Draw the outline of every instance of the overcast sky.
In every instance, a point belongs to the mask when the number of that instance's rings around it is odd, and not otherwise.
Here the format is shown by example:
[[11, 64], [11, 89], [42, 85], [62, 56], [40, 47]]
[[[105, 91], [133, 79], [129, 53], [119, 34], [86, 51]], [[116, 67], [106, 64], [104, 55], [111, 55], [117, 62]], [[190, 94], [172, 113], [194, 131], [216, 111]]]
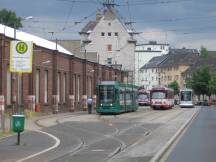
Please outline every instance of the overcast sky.
[[[155, 40], [160, 43], [169, 43], [172, 47], [179, 48], [183, 47], [192, 48], [200, 48], [202, 45], [210, 50], [216, 50], [216, 0], [116, 0], [115, 2], [118, 6], [114, 7], [119, 11], [119, 15], [126, 21], [130, 21], [137, 22], [133, 24], [136, 31], [141, 33], [138, 38], [140, 43], [145, 43], [151, 40]], [[16, 12], [18, 16], [22, 17], [33, 16], [33, 20], [24, 20], [23, 22], [24, 26], [22, 30], [47, 39], [79, 39], [79, 35], [78, 33], [85, 24], [90, 20], [95, 20], [95, 13], [97, 8], [101, 8], [103, 0], [0, 0], [0, 9], [5, 8]]]

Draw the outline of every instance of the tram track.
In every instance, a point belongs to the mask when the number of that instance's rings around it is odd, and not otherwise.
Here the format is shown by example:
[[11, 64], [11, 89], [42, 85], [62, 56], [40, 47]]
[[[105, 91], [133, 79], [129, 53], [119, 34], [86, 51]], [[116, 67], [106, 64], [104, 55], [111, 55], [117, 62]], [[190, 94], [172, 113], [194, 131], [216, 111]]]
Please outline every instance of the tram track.
[[[141, 141], [144, 136], [146, 136], [150, 135], [150, 131], [146, 129], [145, 131], [146, 133], [144, 135], [140, 136], [138, 140], [136, 140], [136, 142], [132, 144], [128, 145], [123, 141], [122, 140], [118, 141], [120, 142], [120, 146], [111, 154], [102, 161], [105, 162], [106, 162], [110, 160], [120, 153], [126, 149], [128, 149], [128, 148], [136, 146], [139, 142], [140, 141]], [[117, 128], [117, 133], [114, 135], [117, 136], [117, 137], [126, 132], [134, 128], [139, 127], [143, 124], [135, 124], [130, 127], [128, 127], [128, 128], [121, 131], [119, 128], [115, 127], [116, 130]], [[150, 114], [151, 114], [155, 113], [153, 112], [149, 113], [144, 115], [146, 116]], [[105, 120], [105, 122], [110, 123], [110, 121], [109, 120]], [[121, 119], [119, 118], [115, 116], [115, 118]], [[115, 124], [112, 124], [112, 126], [115, 126]], [[143, 116], [144, 114], [142, 114], [142, 118]], [[132, 121], [130, 120], [130, 122], [134, 122]], [[136, 116], [137, 118], [137, 113]], [[123, 119], [125, 118], [120, 118]]]
[[[116, 151], [112, 156], [110, 156], [103, 161], [106, 162], [112, 159], [120, 153], [126, 149], [129, 149], [136, 146], [140, 142], [144, 139], [141, 139], [146, 136], [149, 136], [151, 134], [151, 130], [150, 132], [147, 131], [141, 138], [134, 143], [133, 144], [123, 148], [121, 147], [117, 150]], [[181, 112], [177, 112], [177, 114], [176, 114], [167, 120], [167, 122], [168, 122], [174, 119], [178, 116], [186, 112], [187, 111], [179, 111]], [[157, 119], [161, 117], [164, 117], [164, 114], [161, 114], [155, 118], [154, 118], [149, 121], [155, 120], [153, 119]], [[142, 124], [138, 124], [137, 127], [143, 126], [142, 125]], [[173, 111], [172, 112], [173, 114]]]
[[[85, 130], [87, 129], [72, 127], [63, 125], [66, 127], [74, 129], [88, 133], [93, 133], [98, 136], [99, 135], [103, 136], [104, 138], [99, 139], [92, 142], [87, 145], [85, 145], [85, 141], [79, 137], [78, 137], [82, 142], [82, 144], [78, 147], [72, 151], [69, 152], [57, 158], [52, 160], [52, 161], [61, 160], [61, 158], [68, 155], [71, 156], [76, 155], [74, 154], [78, 153], [87, 148], [93, 144], [97, 143], [98, 142], [102, 141], [106, 139], [111, 139], [116, 141], [119, 142], [120, 146], [112, 153], [106, 158], [105, 159], [104, 161], [106, 161], [113, 157], [122, 151], [126, 148], [127, 148], [131, 145], [128, 145], [123, 141], [119, 138], [117, 137], [120, 135], [133, 128], [139, 126], [135, 124], [127, 129], [121, 130], [116, 127], [112, 127], [116, 130], [114, 132], [108, 135], [100, 133], [93, 131]], [[65, 118], [63, 117], [61, 118], [56, 120], [56, 123], [61, 124], [63, 124], [59, 121]], [[150, 134], [149, 133], [148, 131], [146, 134], [145, 132], [145, 136]]]
[[[104, 134], [92, 131], [91, 131], [81, 128], [66, 126], [64, 124], [64, 127], [70, 128], [85, 132], [86, 133], [93, 133], [98, 136], [99, 135], [105, 137], [98, 140], [96, 140], [92, 142], [87, 145], [85, 141], [85, 140], [81, 139], [83, 138], [77, 137], [80, 141], [82, 141], [80, 145], [73, 150], [57, 158], [50, 160], [53, 162], [59, 160], [60, 160], [64, 157], [68, 155], [71, 156], [75, 155], [75, 154], [80, 152], [93, 144], [94, 144], [108, 138], [108, 139], [112, 139], [118, 141], [121, 145], [121, 147], [124, 147], [124, 142], [114, 136], [119, 133], [119, 130], [117, 129], [115, 129], [114, 133], [113, 133], [109, 135]], [[58, 119], [57, 118], [56, 123], [61, 124], [63, 124], [59, 121], [63, 119], [64, 118]]]
[[[150, 115], [152, 117], [146, 121], [152, 121], [159, 118], [164, 116], [166, 114], [160, 112], [154, 111], [149, 111], [148, 113], [146, 112], [139, 115], [134, 116], [131, 118], [120, 118], [117, 116], [113, 116], [113, 118], [111, 119], [101, 118], [101, 115], [98, 115], [98, 119], [103, 122], [107, 124], [108, 124], [108, 126], [113, 128], [114, 130], [111, 134], [107, 134], [96, 132], [91, 130], [87, 130], [83, 128], [79, 128], [72, 126], [65, 125], [63, 126], [72, 129], [77, 130], [84, 133], [91, 133], [96, 135], [97, 136], [101, 136], [101, 138], [97, 140], [92, 141], [88, 144], [86, 144], [85, 140], [79, 136], [73, 135], [76, 138], [80, 141], [78, 146], [75, 149], [71, 150], [57, 158], [51, 160], [52, 162], [57, 161], [59, 161], [66, 156], [73, 156], [82, 151], [86, 149], [90, 146], [106, 139], [110, 139], [114, 140], [119, 143], [119, 147], [106, 157], [103, 161], [108, 161], [113, 158], [126, 149], [136, 146], [142, 139], [145, 136], [149, 136], [151, 133], [151, 131], [146, 129], [147, 128], [143, 127], [146, 133], [139, 137], [136, 137], [139, 139], [132, 143], [133, 144], [128, 145], [125, 141], [121, 140], [119, 136], [134, 128], [143, 126], [143, 121], [139, 124], [134, 124], [131, 126], [127, 128], [122, 130], [115, 126], [115, 123], [111, 122], [111, 120], [116, 119], [121, 119], [130, 121], [130, 123], [134, 123], [134, 117], [137, 121], [137, 118], [142, 118]], [[84, 115], [82, 114], [78, 115], [66, 115], [59, 118], [55, 120], [56, 124], [62, 124], [61, 120], [65, 119], [66, 118], [72, 118], [82, 116]], [[180, 112], [177, 114], [168, 120], [171, 120], [182, 113]], [[157, 117], [152, 118], [153, 113], [154, 115], [158, 114]], [[173, 110], [172, 112], [169, 113], [173, 113]]]

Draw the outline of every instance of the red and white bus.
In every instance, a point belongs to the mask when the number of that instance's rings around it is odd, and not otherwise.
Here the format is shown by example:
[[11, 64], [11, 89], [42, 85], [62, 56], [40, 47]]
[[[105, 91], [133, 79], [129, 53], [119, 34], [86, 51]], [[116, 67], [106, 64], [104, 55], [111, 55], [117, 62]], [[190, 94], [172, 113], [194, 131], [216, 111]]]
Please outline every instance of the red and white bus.
[[138, 91], [138, 104], [141, 106], [149, 106], [150, 104], [150, 92], [144, 89], [145, 88], [140, 88]]
[[159, 87], [155, 87], [150, 91], [150, 95], [151, 107], [154, 109], [169, 109], [173, 107], [174, 105], [174, 93], [173, 89], [165, 87], [157, 86]]

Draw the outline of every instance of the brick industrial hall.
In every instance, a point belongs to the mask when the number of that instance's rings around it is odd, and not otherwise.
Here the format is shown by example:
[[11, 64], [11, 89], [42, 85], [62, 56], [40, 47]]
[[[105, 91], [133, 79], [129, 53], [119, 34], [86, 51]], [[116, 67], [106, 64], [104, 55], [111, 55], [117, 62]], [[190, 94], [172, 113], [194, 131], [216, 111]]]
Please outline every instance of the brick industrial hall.
[[[6, 111], [13, 108], [16, 111], [24, 109], [37, 109], [37, 111], [51, 111], [55, 113], [62, 111], [76, 111], [85, 109], [82, 104], [83, 99], [84, 100], [89, 96], [94, 98], [96, 95], [96, 83], [105, 80], [112, 80], [123, 81], [125, 74], [119, 68], [99, 64], [97, 60], [92, 62], [84, 57], [84, 58], [77, 57], [72, 53], [61, 46], [56, 42], [49, 41], [30, 34], [19, 31], [4, 25], [0, 25], [0, 96], [1, 102], [5, 103], [5, 107]], [[33, 46], [32, 51], [32, 72], [28, 73], [18, 73], [10, 71], [11, 43], [14, 40], [27, 42], [32, 42]]]

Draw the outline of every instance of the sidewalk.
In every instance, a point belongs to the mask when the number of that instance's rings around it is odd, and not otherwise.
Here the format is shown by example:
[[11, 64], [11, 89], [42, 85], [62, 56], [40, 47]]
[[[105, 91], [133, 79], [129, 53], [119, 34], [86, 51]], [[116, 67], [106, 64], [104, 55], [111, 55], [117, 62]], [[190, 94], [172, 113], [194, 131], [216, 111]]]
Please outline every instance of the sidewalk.
[[[74, 112], [63, 112], [56, 114], [48, 113], [50, 114], [37, 113], [33, 114], [37, 116], [25, 117], [25, 130], [34, 131], [34, 130], [38, 130], [44, 127], [42, 126], [44, 125], [40, 125], [40, 120], [45, 119], [53, 118], [53, 120], [47, 120], [45, 121], [52, 122], [58, 118], [60, 118], [64, 116], [83, 114], [88, 114], [88, 112], [86, 111], [78, 111]], [[11, 118], [7, 117], [5, 117], [5, 130], [8, 131], [12, 129], [12, 116]], [[94, 114], [96, 113], [94, 109], [92, 112], [92, 114]], [[0, 132], [2, 131], [1, 126], [1, 122], [0, 123]], [[0, 122], [1, 120], [1, 118], [0, 117]], [[1, 140], [1, 136], [0, 138]]]

